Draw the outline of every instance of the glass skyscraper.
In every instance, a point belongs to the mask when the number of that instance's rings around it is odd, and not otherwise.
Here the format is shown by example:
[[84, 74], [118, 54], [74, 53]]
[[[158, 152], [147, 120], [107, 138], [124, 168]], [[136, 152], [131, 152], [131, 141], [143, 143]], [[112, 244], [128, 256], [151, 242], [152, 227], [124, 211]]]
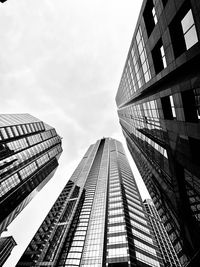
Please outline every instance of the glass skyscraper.
[[159, 215], [151, 199], [145, 199], [144, 204], [145, 209], [148, 215], [149, 220], [153, 230], [154, 235], [157, 241], [159, 248], [161, 252], [162, 256], [165, 266], [172, 267], [181, 267], [181, 265], [167, 233]]
[[121, 143], [116, 140], [109, 138], [103, 138], [90, 146], [79, 164], [33, 238], [16, 266], [55, 266], [60, 267], [73, 266], [96, 267], [108, 266], [117, 267], [121, 266], [160, 267], [164, 266], [160, 252], [149, 221], [143, 205], [142, 200]]
[[199, 67], [200, 49], [200, 8], [199, 1], [182, 0], [178, 1], [170, 0], [144, 0], [141, 9], [120, 82], [116, 98], [118, 109], [119, 120], [130, 151], [162, 220], [182, 265], [186, 266], [190, 261], [191, 266], [197, 266], [195, 261], [200, 262], [200, 162], [198, 155], [200, 150], [200, 75]]
[[57, 134], [55, 129], [36, 118], [28, 114], [6, 114], [4, 115], [0, 115], [0, 233], [2, 233], [34, 196], [52, 177], [58, 165], [58, 159], [62, 151], [61, 144], [61, 139]]

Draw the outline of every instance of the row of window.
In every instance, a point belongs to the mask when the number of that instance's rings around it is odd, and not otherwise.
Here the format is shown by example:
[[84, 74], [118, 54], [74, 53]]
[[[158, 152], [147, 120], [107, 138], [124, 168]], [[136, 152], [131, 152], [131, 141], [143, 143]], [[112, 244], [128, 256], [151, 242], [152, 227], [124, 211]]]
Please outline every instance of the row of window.
[[[123, 103], [130, 99], [135, 92], [146, 82], [148, 82], [151, 78], [151, 74], [148, 59], [142, 34], [140, 26], [136, 35], [136, 39], [131, 50], [130, 54], [121, 79], [116, 99], [118, 106]], [[175, 57], [178, 57], [180, 54], [189, 49], [198, 42], [198, 39], [192, 11], [188, 3], [184, 3], [173, 20], [169, 26], [170, 34]], [[156, 44], [151, 52], [152, 57], [154, 65], [155, 73], [157, 74], [165, 68], [167, 67], [167, 63], [164, 46], [163, 45], [161, 37]], [[157, 19], [156, 12], [154, 5], [153, 0], [148, 0], [143, 14], [147, 32], [149, 37], [154, 27], [157, 23]], [[136, 46], [138, 51], [136, 54]]]
[[1, 114], [0, 117], [0, 127], [11, 126], [11, 125], [26, 124], [32, 122], [30, 123], [41, 122], [38, 119], [29, 114]]
[[108, 252], [107, 257], [110, 258], [115, 258], [124, 257], [128, 257], [128, 251], [126, 247], [122, 247], [120, 248], [110, 248], [106, 251]]
[[0, 197], [1, 197], [5, 194], [10, 190], [16, 186], [16, 185], [20, 183], [20, 178], [19, 180], [18, 174], [15, 174], [13, 175], [7, 179], [0, 183]]
[[20, 183], [20, 181], [19, 177], [24, 180], [26, 178], [30, 175], [35, 171], [41, 166], [45, 164], [48, 160], [49, 162], [49, 156], [50, 158], [55, 156], [59, 153], [60, 153], [62, 149], [60, 145], [58, 145], [58, 146], [50, 150], [49, 153], [46, 154], [37, 159], [36, 161], [28, 165], [22, 169], [17, 173], [13, 174], [13, 175], [2, 182], [1, 181], [0, 188], [0, 197], [4, 195], [10, 190]]
[[141, 239], [142, 240], [143, 240], [151, 244], [154, 244], [152, 238], [134, 229], [132, 229], [132, 231], [133, 235]]
[[146, 251], [151, 254], [157, 256], [156, 250], [148, 245], [146, 245], [142, 242], [139, 241], [135, 239], [134, 241], [134, 245], [139, 248], [145, 251]]
[[1, 175], [2, 174], [7, 172], [8, 170], [13, 168], [13, 167], [18, 165], [24, 161], [45, 150], [55, 145], [56, 144], [60, 143], [60, 138], [57, 136], [43, 142], [29, 148], [11, 156], [6, 159], [6, 162], [11, 162], [13, 163], [9, 165], [4, 168], [5, 169], [0, 170]]
[[143, 262], [147, 264], [148, 265], [155, 267], [160, 267], [160, 265], [159, 261], [152, 258], [149, 258], [151, 257], [145, 255], [140, 252], [136, 251], [136, 257], [138, 260]]
[[56, 132], [53, 128], [52, 130], [46, 131], [39, 134], [35, 134], [27, 137], [25, 138], [21, 138], [17, 140], [13, 141], [10, 142], [6, 144], [10, 150], [16, 151], [21, 150], [29, 146], [35, 145], [35, 144], [43, 141], [44, 140], [49, 139], [55, 136], [56, 136]]
[[44, 130], [44, 124], [41, 122], [38, 122], [34, 123], [24, 124], [13, 126], [11, 126], [0, 128], [0, 140], [8, 139], [10, 138], [17, 137], [23, 135], [32, 133]]
[[150, 153], [150, 157], [152, 158], [152, 152], [154, 152], [150, 150], [153, 148], [155, 152], [156, 151], [157, 151], [167, 159], [168, 157], [166, 149], [162, 147], [151, 139], [147, 137], [147, 136], [143, 134], [134, 127], [132, 127], [123, 121], [121, 121], [121, 122], [128, 131], [132, 134], [134, 134], [136, 138], [141, 140], [142, 147], [143, 146], [145, 146], [145, 150], [148, 151], [149, 149]]

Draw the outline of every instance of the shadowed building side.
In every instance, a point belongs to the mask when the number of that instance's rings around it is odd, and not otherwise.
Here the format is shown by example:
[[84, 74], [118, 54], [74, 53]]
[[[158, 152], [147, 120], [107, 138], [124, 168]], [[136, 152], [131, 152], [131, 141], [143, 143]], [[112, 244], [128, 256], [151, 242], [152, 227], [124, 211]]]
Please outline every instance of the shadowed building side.
[[17, 245], [13, 237], [11, 236], [7, 236], [9, 237], [1, 237], [0, 240], [0, 266], [4, 266], [3, 265], [6, 261], [10, 255], [12, 251], [13, 247]]
[[169, 0], [144, 0], [142, 6], [124, 68], [116, 97], [119, 119], [129, 149], [163, 222], [182, 265], [187, 265], [194, 256], [199, 258], [200, 241], [199, 237], [200, 231], [200, 166], [198, 157], [200, 145], [200, 96], [200, 73], [199, 69], [200, 55], [200, 5], [198, 0], [183, 0], [179, 1]]

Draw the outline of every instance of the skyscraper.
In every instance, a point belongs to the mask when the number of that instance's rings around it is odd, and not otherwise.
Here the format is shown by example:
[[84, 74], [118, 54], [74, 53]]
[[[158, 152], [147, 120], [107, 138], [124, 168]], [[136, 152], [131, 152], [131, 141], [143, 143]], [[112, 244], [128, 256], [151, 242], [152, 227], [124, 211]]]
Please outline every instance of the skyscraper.
[[200, 74], [199, 69], [200, 47], [200, 6], [198, 0], [182, 0], [178, 1], [170, 0], [144, 0], [128, 54], [118, 90], [116, 98], [120, 123], [130, 151], [169, 235], [175, 249], [182, 264], [185, 265], [198, 257], [200, 263], [200, 184], [199, 180], [200, 176], [199, 154], [200, 142], [200, 100]]
[[125, 155], [122, 145], [116, 140], [108, 138], [103, 138], [90, 146], [83, 158], [46, 217], [16, 266], [60, 266], [58, 267], [71, 266], [99, 267], [106, 266], [139, 266], [143, 267], [154, 266], [164, 266], [162, 262], [161, 255], [159, 250], [146, 214], [143, 205], [136, 183]]
[[158, 244], [159, 249], [160, 249], [165, 266], [172, 267], [181, 267], [181, 265], [179, 261], [176, 253], [174, 249], [167, 233], [162, 222], [158, 213], [151, 199], [145, 199], [144, 203], [145, 211], [147, 212], [151, 226], [152, 226], [153, 232]]
[[61, 139], [53, 128], [41, 121], [28, 114], [7, 114], [5, 115], [0, 115], [0, 233], [6, 229], [7, 227], [35, 195], [52, 177], [58, 165], [58, 159], [62, 151], [61, 144]]
[[7, 236], [9, 237], [1, 237], [0, 240], [0, 266], [4, 266], [3, 265], [6, 261], [10, 255], [12, 251], [12, 250], [16, 244], [16, 243], [13, 237], [11, 236]]

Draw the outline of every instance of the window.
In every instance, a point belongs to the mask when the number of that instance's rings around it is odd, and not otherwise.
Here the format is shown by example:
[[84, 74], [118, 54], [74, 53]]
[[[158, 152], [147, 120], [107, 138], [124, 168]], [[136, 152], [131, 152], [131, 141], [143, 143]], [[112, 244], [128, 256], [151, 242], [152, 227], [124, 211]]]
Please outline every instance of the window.
[[157, 74], [162, 70], [167, 67], [166, 59], [165, 54], [164, 48], [162, 43], [161, 39], [160, 39], [155, 46], [152, 51], [152, 55], [155, 71], [156, 75]]
[[196, 139], [196, 138], [189, 137], [189, 142], [191, 151], [192, 157], [194, 161], [194, 162], [198, 163], [200, 162], [200, 158], [197, 155], [199, 154], [200, 148], [200, 139]]
[[112, 257], [116, 258], [120, 257], [124, 257], [128, 256], [127, 248], [126, 247], [124, 248], [109, 248], [108, 251], [108, 258], [114, 258]]
[[198, 40], [196, 30], [192, 13], [191, 9], [190, 9], [182, 20], [181, 23], [184, 36], [186, 47], [187, 50], [193, 46], [194, 44], [198, 42]]
[[116, 226], [109, 226], [108, 231], [110, 233], [115, 233], [124, 232], [125, 230], [125, 226], [123, 225], [118, 225]]
[[155, 25], [156, 23], [157, 25], [158, 20], [157, 19], [155, 8], [154, 6], [152, 9], [152, 13]]
[[161, 56], [162, 56], [162, 60], [164, 68], [168, 67], [167, 66], [165, 54], [163, 44], [160, 48]]
[[154, 255], [157, 256], [155, 249], [149, 246], [150, 245], [145, 245], [144, 243], [137, 240], [134, 240], [134, 242], [135, 246], [143, 250], [148, 252], [149, 253]]
[[146, 50], [142, 33], [141, 27], [139, 27], [136, 37], [136, 41], [138, 48], [138, 50], [141, 62], [142, 68], [144, 75], [145, 82], [148, 82], [150, 80], [151, 76], [149, 65], [147, 54]]
[[197, 88], [193, 90], [195, 98], [195, 106], [197, 114], [198, 119], [200, 119], [200, 88]]
[[153, 244], [153, 242], [152, 238], [142, 233], [141, 233], [138, 231], [134, 229], [132, 229], [132, 231], [133, 235], [141, 239], [142, 240], [143, 240], [151, 244]]
[[108, 244], [116, 244], [123, 243], [127, 243], [126, 236], [124, 235], [120, 235], [118, 236], [112, 236], [108, 237]]
[[185, 2], [173, 20], [169, 26], [170, 32], [175, 58], [179, 56], [184, 52], [189, 49], [195, 44], [198, 42], [198, 39], [195, 25], [193, 16], [192, 11], [189, 5], [189, 1], [185, 1]]
[[172, 96], [168, 96], [161, 98], [162, 107], [163, 109], [164, 119], [166, 119], [171, 120], [176, 118], [176, 114], [174, 105], [173, 96], [171, 95]]
[[197, 122], [200, 117], [200, 88], [199, 88], [192, 90], [188, 90], [181, 93], [183, 106], [184, 110], [185, 118], [186, 121], [191, 122]]
[[122, 214], [121, 216], [113, 217], [109, 217], [108, 220], [109, 224], [115, 223], [119, 223], [124, 222], [124, 218]]
[[114, 210], [109, 210], [109, 215], [114, 215], [123, 214], [123, 210], [121, 209], [116, 209]]
[[147, 34], [149, 37], [152, 31], [153, 31], [154, 27], [157, 22], [157, 17], [154, 5], [153, 0], [148, 0], [145, 8], [144, 11], [143, 15], [146, 28], [147, 32]]
[[151, 266], [160, 267], [160, 265], [158, 261], [145, 255], [141, 253], [136, 251], [136, 258], [141, 261]]
[[170, 103], [172, 111], [172, 114], [173, 118], [176, 118], [176, 114], [174, 104], [173, 97], [171, 94], [169, 98], [170, 98]]

